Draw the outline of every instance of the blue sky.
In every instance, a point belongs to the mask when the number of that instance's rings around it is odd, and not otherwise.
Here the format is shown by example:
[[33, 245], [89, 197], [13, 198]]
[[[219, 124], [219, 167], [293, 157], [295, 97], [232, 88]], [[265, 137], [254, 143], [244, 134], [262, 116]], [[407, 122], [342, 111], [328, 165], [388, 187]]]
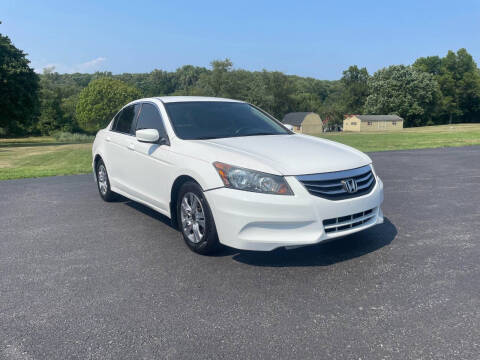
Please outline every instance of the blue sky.
[[325, 79], [338, 79], [349, 65], [365, 66], [372, 73], [380, 68], [393, 64], [411, 64], [418, 56], [443, 55], [450, 49], [467, 48], [478, 63], [480, 59], [480, 1], [320, 1], [240, 1], [236, 2], [216, 1], [100, 1], [41, 1], [1, 0], [0, 5], [0, 33], [8, 35], [17, 46], [27, 52], [34, 68], [40, 70], [44, 67], [54, 65], [59, 72], [108, 70], [114, 73], [131, 72], [149, 72], [156, 68], [172, 71], [185, 64], [208, 66], [211, 60], [228, 57], [233, 61], [234, 67], [252, 70], [278, 70], [286, 73]]

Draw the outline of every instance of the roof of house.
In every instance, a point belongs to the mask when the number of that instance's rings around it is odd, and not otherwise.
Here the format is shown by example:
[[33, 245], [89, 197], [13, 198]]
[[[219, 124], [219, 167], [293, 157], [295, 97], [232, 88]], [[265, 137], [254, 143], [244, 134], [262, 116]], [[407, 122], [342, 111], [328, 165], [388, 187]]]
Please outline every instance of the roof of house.
[[396, 115], [353, 115], [355, 116], [362, 121], [400, 121], [404, 119]]
[[290, 112], [292, 113], [287, 113], [284, 117], [282, 121], [282, 123], [287, 124], [294, 126], [300, 126], [304, 120], [307, 115], [312, 114], [316, 114], [312, 112]]

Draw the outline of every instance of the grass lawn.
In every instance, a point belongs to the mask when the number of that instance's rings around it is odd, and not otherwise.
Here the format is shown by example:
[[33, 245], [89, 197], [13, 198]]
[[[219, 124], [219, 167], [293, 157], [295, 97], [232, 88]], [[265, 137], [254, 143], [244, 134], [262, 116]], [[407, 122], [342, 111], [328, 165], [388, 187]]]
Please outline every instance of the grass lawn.
[[0, 180], [33, 177], [87, 173], [91, 171], [91, 143], [84, 143], [76, 144], [56, 142], [52, 137], [31, 137], [30, 138], [12, 139], [0, 139]]
[[366, 152], [411, 149], [464, 146], [473, 145], [480, 145], [480, 124], [458, 124], [456, 125], [447, 125], [407, 128], [400, 131], [390, 132], [371, 132], [355, 133], [351, 132], [331, 133], [324, 133], [317, 136], [335, 141], [340, 142]]
[[[50, 137], [31, 137], [18, 139], [0, 139], [0, 180], [33, 177], [78, 174], [91, 172], [91, 143], [61, 143]], [[480, 145], [480, 124], [458, 124], [415, 128], [411, 128], [396, 132], [348, 133], [330, 133], [317, 136], [346, 144], [366, 152], [408, 149]]]

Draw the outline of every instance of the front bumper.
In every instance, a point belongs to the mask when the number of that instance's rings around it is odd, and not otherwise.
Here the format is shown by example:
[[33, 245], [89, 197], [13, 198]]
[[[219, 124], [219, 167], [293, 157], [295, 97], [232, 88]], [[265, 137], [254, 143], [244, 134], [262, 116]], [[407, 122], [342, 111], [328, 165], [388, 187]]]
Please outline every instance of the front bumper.
[[[294, 176], [285, 177], [295, 195], [289, 196], [262, 194], [225, 188], [221, 188], [210, 190], [204, 193], [213, 213], [220, 242], [228, 246], [239, 249], [267, 251], [280, 247], [294, 247], [319, 243], [360, 231], [377, 224], [383, 223], [383, 214], [380, 206], [383, 201], [383, 183], [378, 176], [375, 186], [369, 194], [350, 199], [333, 201], [311, 195]], [[360, 213], [373, 208], [373, 216], [368, 222], [343, 230], [332, 232], [326, 232], [323, 224], [324, 220]]]

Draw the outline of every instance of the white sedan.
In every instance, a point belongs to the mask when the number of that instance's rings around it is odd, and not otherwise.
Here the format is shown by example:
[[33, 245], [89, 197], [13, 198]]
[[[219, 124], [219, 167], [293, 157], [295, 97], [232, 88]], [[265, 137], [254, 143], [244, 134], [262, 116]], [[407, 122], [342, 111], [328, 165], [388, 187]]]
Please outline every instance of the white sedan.
[[292, 248], [326, 241], [360, 231], [383, 222], [383, 214], [380, 207], [383, 200], [383, 183], [377, 175], [368, 156], [350, 147], [324, 139], [294, 133], [261, 109], [242, 101], [203, 97], [156, 97], [133, 101], [120, 110], [106, 128], [97, 133], [93, 146], [93, 168], [100, 195], [105, 201], [112, 201], [117, 193], [148, 206], [170, 218], [182, 233], [186, 243], [193, 251], [203, 254], [211, 253], [222, 244], [240, 249], [269, 251], [280, 247]]

